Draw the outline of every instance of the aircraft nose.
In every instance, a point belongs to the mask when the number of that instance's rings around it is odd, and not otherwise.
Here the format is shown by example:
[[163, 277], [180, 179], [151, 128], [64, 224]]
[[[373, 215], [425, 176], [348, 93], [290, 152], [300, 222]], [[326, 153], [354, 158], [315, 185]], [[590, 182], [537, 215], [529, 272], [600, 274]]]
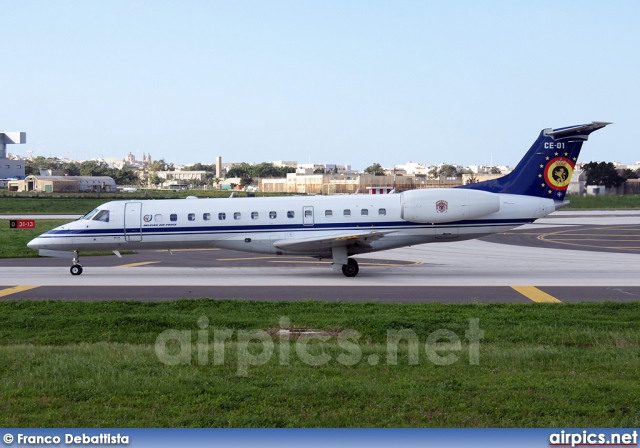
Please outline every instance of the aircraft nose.
[[28, 247], [32, 249], [40, 249], [42, 246], [42, 242], [41, 238], [37, 237], [27, 243], [27, 247]]

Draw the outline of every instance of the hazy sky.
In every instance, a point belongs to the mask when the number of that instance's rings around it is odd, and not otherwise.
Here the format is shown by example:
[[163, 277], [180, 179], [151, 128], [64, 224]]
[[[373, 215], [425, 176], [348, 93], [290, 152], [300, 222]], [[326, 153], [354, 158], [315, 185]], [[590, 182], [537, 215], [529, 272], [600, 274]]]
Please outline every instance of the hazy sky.
[[306, 0], [144, 1], [104, 0], [52, 1], [0, 0], [0, 131], [26, 131], [28, 144], [7, 147], [9, 153], [90, 159], [96, 157], [123, 157], [131, 151], [139, 159], [143, 152], [176, 164], [212, 163], [219, 154], [224, 162], [245, 161], [252, 163], [272, 160], [348, 164], [361, 169], [376, 161], [385, 166], [412, 162], [515, 165], [543, 128], [560, 127], [596, 121], [611, 121], [615, 124], [590, 136], [580, 160], [640, 161], [640, 145], [634, 136], [640, 124], [640, 1], [500, 1]]

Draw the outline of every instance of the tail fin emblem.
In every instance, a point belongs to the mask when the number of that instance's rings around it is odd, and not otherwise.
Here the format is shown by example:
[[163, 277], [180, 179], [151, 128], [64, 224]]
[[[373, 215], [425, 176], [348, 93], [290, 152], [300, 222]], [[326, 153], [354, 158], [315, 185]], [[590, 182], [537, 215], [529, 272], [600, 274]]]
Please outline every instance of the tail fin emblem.
[[544, 178], [547, 185], [554, 190], [562, 191], [567, 189], [571, 179], [575, 165], [570, 159], [563, 157], [556, 157], [547, 163], [544, 169]]
[[436, 208], [436, 212], [439, 213], [447, 213], [448, 209], [448, 202], [444, 200], [440, 200], [435, 203]]

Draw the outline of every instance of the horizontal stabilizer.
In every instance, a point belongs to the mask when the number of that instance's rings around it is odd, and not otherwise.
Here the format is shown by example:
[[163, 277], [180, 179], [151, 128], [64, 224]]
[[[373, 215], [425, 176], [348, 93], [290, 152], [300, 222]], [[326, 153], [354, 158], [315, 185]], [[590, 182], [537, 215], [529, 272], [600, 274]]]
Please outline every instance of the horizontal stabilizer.
[[578, 125], [569, 127], [550, 130], [545, 130], [544, 134], [553, 138], [556, 139], [574, 136], [587, 136], [591, 133], [608, 125], [613, 123], [609, 122], [593, 122], [590, 124]]

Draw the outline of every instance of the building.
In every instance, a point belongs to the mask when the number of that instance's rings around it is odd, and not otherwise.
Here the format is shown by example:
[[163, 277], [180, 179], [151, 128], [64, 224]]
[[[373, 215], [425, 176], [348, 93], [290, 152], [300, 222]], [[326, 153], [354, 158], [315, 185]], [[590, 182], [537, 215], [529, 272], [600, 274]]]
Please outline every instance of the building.
[[7, 188], [9, 180], [21, 179], [25, 179], [25, 165], [24, 160], [0, 159], [0, 188]]
[[392, 190], [401, 191], [422, 188], [428, 188], [449, 187], [461, 185], [460, 178], [452, 180], [430, 180], [423, 176], [396, 176], [395, 181], [393, 176], [378, 176], [363, 174], [342, 175], [338, 174], [311, 174], [289, 173], [286, 178], [264, 179], [260, 180], [259, 189], [263, 192], [281, 192], [303, 194], [352, 194], [358, 192], [362, 194], [372, 193], [379, 194], [387, 193]]
[[25, 160], [16, 160], [7, 158], [6, 149], [6, 144], [22, 144], [26, 143], [26, 133], [22, 132], [0, 132], [0, 187], [5, 188], [8, 186], [8, 180], [13, 179], [25, 179]]
[[156, 172], [157, 175], [162, 181], [163, 186], [170, 189], [187, 189], [192, 182], [197, 181], [202, 181], [206, 179], [207, 173], [206, 171], [201, 171], [175, 170], [173, 171], [160, 171]]
[[68, 193], [79, 192], [113, 192], [117, 191], [116, 183], [113, 178], [106, 176], [47, 176], [31, 175], [22, 180], [13, 180], [8, 182], [9, 191], [22, 192]]

